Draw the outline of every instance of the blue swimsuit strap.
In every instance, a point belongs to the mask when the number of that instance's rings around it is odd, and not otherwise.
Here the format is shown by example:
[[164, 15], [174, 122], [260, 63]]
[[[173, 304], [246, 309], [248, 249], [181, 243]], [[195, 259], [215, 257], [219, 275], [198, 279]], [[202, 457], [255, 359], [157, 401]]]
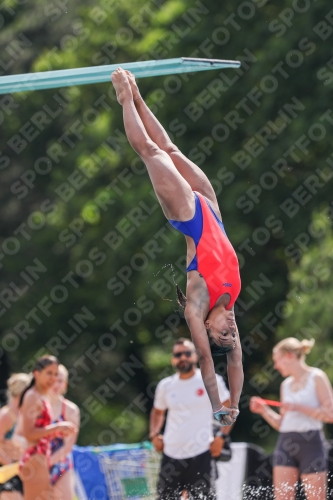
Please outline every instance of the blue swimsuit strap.
[[[172, 226], [184, 234], [188, 236], [192, 237], [195, 243], [196, 247], [198, 246], [200, 239], [202, 235], [203, 225], [203, 219], [201, 203], [199, 198], [195, 192], [193, 192], [195, 199], [195, 213], [192, 219], [185, 221], [179, 221], [169, 220]], [[197, 255], [195, 254], [191, 262], [185, 271], [187, 272], [198, 269]]]
[[192, 237], [194, 241], [196, 246], [198, 245], [202, 234], [203, 224], [203, 220], [201, 204], [199, 198], [195, 192], [193, 192], [195, 199], [195, 213], [192, 219], [185, 221], [181, 221], [169, 220], [170, 224], [185, 235]]
[[10, 440], [12, 438], [14, 431], [16, 427], [16, 423], [15, 423], [12, 428], [8, 431], [6, 433], [4, 437], [5, 440]]

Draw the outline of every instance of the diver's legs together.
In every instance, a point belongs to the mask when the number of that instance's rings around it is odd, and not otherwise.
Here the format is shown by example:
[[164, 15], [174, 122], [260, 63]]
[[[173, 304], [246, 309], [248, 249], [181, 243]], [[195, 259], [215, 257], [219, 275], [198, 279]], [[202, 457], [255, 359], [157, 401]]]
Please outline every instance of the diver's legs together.
[[213, 188], [207, 177], [202, 170], [185, 156], [181, 152], [172, 142], [167, 133], [141, 97], [133, 75], [119, 68], [112, 75], [112, 81], [116, 89], [118, 100], [123, 107], [124, 126], [129, 142], [145, 163], [155, 191], [164, 213], [167, 218], [181, 221], [190, 220], [194, 216], [195, 204], [192, 191], [197, 191], [206, 196], [215, 211], [219, 214], [219, 209]]
[[178, 171], [191, 187], [192, 191], [196, 191], [200, 193], [208, 199], [217, 213], [219, 213], [219, 209], [214, 190], [209, 180], [204, 172], [194, 163], [185, 156], [172, 141], [163, 127], [141, 97], [139, 90], [136, 83], [134, 75], [130, 72], [126, 71], [131, 87], [134, 101], [136, 108], [148, 135], [155, 144], [169, 155]]
[[119, 68], [112, 75], [112, 81], [116, 91], [118, 100], [123, 107], [123, 115], [125, 131], [128, 139], [132, 147], [139, 155], [145, 163], [156, 194], [166, 217], [169, 219], [184, 221], [192, 218], [194, 214], [195, 204], [191, 187], [188, 183], [178, 171], [168, 154], [160, 148], [149, 136], [139, 115], [134, 102], [131, 88], [126, 72]]

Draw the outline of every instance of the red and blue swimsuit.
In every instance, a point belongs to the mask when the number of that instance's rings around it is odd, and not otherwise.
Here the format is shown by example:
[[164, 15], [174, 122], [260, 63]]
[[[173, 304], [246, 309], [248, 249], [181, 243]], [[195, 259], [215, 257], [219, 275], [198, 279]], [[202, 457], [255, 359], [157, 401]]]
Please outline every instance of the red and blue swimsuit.
[[[48, 463], [50, 458], [50, 437], [46, 436], [38, 440], [37, 444], [29, 447], [25, 451], [20, 461], [20, 470], [26, 462], [33, 456], [36, 454], [40, 454], [45, 455]], [[35, 424], [35, 428], [43, 428], [51, 424], [51, 411], [50, 404], [42, 397], [42, 409], [40, 414], [37, 418]]]
[[[73, 463], [72, 458], [70, 453], [61, 460], [50, 468], [50, 481], [53, 487], [61, 477], [68, 471], [73, 468]], [[64, 446], [64, 439], [60, 437], [54, 437], [50, 442], [51, 450], [51, 454], [55, 453], [59, 449]], [[55, 420], [51, 423], [58, 423], [66, 420], [65, 415], [65, 400], [63, 400], [62, 407], [61, 415]]]
[[226, 293], [230, 295], [230, 301], [226, 309], [230, 310], [233, 306], [240, 292], [241, 284], [238, 259], [236, 253], [227, 236], [222, 221], [220, 221], [207, 200], [199, 192], [194, 192], [195, 200], [195, 212], [194, 216], [191, 220], [183, 222], [170, 220], [171, 225], [184, 234], [193, 238], [196, 246], [196, 254], [186, 271], [197, 270], [203, 277], [206, 283], [210, 299], [210, 305], [209, 309], [211, 310], [220, 296]]

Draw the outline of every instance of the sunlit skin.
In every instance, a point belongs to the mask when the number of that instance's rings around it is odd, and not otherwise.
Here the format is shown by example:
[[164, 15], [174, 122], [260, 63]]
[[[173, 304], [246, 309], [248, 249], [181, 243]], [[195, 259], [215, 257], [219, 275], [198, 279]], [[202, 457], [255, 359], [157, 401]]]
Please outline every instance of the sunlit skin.
[[52, 387], [52, 393], [57, 396], [65, 394], [67, 387], [67, 379], [64, 373], [60, 370], [59, 370], [55, 381]]
[[35, 500], [42, 495], [45, 500], [51, 500], [52, 496], [49, 473], [49, 465], [48, 460], [44, 453], [40, 452], [36, 453], [33, 447], [38, 444], [41, 439], [56, 436], [66, 437], [72, 435], [76, 432], [76, 427], [73, 423], [69, 422], [50, 423], [44, 427], [36, 427], [36, 421], [42, 410], [45, 403], [45, 398], [56, 382], [58, 375], [58, 364], [52, 362], [40, 370], [34, 370], [33, 373], [35, 381], [34, 385], [28, 390], [24, 396], [22, 405], [20, 411], [21, 421], [20, 432], [28, 442], [28, 446], [32, 446], [33, 454], [26, 459], [25, 458], [20, 468], [20, 476], [23, 482], [24, 488], [24, 500]]
[[57, 380], [58, 374], [58, 364], [50, 364], [41, 371], [37, 371], [37, 370], [33, 372], [35, 380], [35, 387], [38, 392], [44, 395], [52, 388]]
[[233, 349], [235, 347], [236, 337], [236, 325], [235, 318], [233, 310], [229, 311], [225, 309], [217, 309], [213, 308], [210, 312], [205, 322], [205, 327], [209, 332], [209, 336], [213, 339], [216, 344], [226, 347], [232, 345]]
[[[171, 364], [177, 371], [180, 379], [186, 380], [194, 376], [196, 372], [198, 360], [198, 356], [195, 351], [193, 343], [189, 341], [186, 341], [182, 344], [178, 344], [174, 345], [171, 360]], [[224, 443], [224, 440], [220, 437], [215, 437], [210, 446], [210, 450], [213, 457], [219, 456]], [[157, 452], [163, 452], [163, 434], [152, 432], [155, 436], [152, 442]], [[159, 419], [159, 418], [164, 419], [165, 411], [154, 408], [151, 415], [151, 422], [154, 421], [154, 418]], [[230, 427], [225, 427], [224, 432], [227, 433], [230, 431]], [[230, 403], [228, 400], [224, 402], [228, 407]], [[181, 354], [180, 358], [174, 355]], [[190, 351], [190, 356], [186, 355]]]
[[[56, 383], [58, 379], [59, 372], [57, 364], [53, 363], [44, 368], [40, 371], [37, 370], [33, 371], [35, 382], [34, 386], [31, 388], [25, 396], [25, 400], [30, 397], [28, 393], [33, 394], [33, 404], [35, 404], [34, 412], [30, 409], [30, 413], [29, 418], [32, 418], [33, 412], [37, 416], [42, 407], [41, 403], [40, 396], [46, 396]], [[60, 424], [47, 426], [43, 429], [54, 428], [54, 434], [65, 436], [71, 435], [75, 431], [75, 427], [72, 423], [64, 422], [58, 423]], [[39, 438], [28, 440], [28, 444], [31, 445], [36, 444]], [[21, 411], [23, 417], [26, 411], [25, 405], [23, 405]]]
[[[204, 172], [183, 154], [171, 140], [166, 131], [153, 114], [140, 95], [134, 76], [119, 67], [112, 75], [112, 82], [116, 91], [118, 102], [122, 105], [124, 126], [129, 142], [145, 164], [156, 195], [164, 214], [168, 220], [184, 222], [194, 218], [196, 208], [196, 204], [193, 192], [198, 192], [209, 204], [218, 219], [222, 219], [217, 199], [212, 185]], [[196, 268], [187, 272], [186, 305], [184, 315], [197, 351], [203, 380], [216, 418], [221, 422], [226, 419], [225, 415], [229, 415], [234, 422], [239, 412], [238, 405], [243, 382], [242, 354], [241, 345], [233, 311], [226, 310], [231, 300], [229, 293], [222, 293], [214, 304], [210, 304], [210, 293], [205, 279]], [[211, 353], [217, 346], [228, 348], [225, 353], [227, 357], [227, 366], [230, 394], [231, 409], [224, 408], [220, 400]], [[185, 234], [187, 246], [187, 264], [191, 263], [196, 252], [194, 238]]]
[[[72, 422], [76, 427], [76, 431], [70, 436], [65, 439], [62, 447], [58, 449], [55, 453], [51, 455], [50, 462], [51, 466], [52, 466], [64, 459], [65, 456], [72, 451], [72, 448], [76, 441], [80, 424], [80, 416], [78, 407], [72, 402], [62, 396], [66, 393], [68, 384], [67, 371], [64, 370], [62, 365], [60, 365], [58, 371], [58, 376], [48, 395], [51, 403], [53, 418], [55, 420], [60, 418], [60, 416], [64, 417], [66, 421]], [[72, 500], [75, 495], [75, 477], [72, 469], [63, 474], [58, 480], [54, 486], [52, 486], [52, 500]]]
[[[11, 394], [8, 404], [0, 409], [0, 465], [6, 465], [19, 460], [23, 452], [24, 448], [17, 440], [14, 443], [13, 439], [5, 439], [5, 434], [12, 429], [13, 425], [17, 420], [18, 414], [18, 406], [19, 398], [18, 396], [14, 397]], [[3, 491], [0, 495], [1, 500], [23, 500], [21, 493], [17, 491], [8, 491], [10, 492]]]
[[301, 361], [296, 358], [295, 354], [289, 352], [285, 353], [279, 350], [273, 351], [272, 360], [273, 358], [274, 367], [284, 378], [289, 376], [297, 374], [299, 370], [299, 364], [301, 367]]
[[[177, 370], [181, 373], [179, 375], [181, 379], [186, 379], [192, 377], [194, 374], [196, 369], [196, 365], [198, 361], [198, 357], [194, 350], [193, 345], [189, 342], [182, 345], [175, 345], [173, 350], [173, 354], [182, 353], [181, 358], [177, 358], [173, 356], [171, 359], [171, 363], [173, 367]], [[187, 351], [191, 351], [191, 356], [187, 357], [184, 353]]]
[[[18, 407], [19, 400], [19, 396], [15, 397], [11, 396], [8, 404], [0, 409], [0, 465], [6, 465], [11, 463], [11, 462], [19, 460], [23, 450], [24, 449], [19, 440], [7, 439], [5, 437], [6, 433], [12, 429], [17, 420], [19, 412]], [[20, 500], [22, 498], [19, 494]]]
[[[275, 430], [279, 431], [281, 423], [286, 413], [290, 411], [296, 411], [330, 424], [333, 420], [333, 394], [331, 384], [324, 372], [318, 370], [315, 376], [316, 393], [320, 406], [317, 408], [300, 403], [284, 402], [281, 395], [282, 402], [279, 413], [274, 412], [260, 397], [252, 397], [250, 401], [250, 410], [262, 416]], [[295, 486], [300, 475], [300, 477], [305, 488], [307, 500], [326, 500], [326, 488], [327, 472], [308, 473], [299, 475], [299, 471], [296, 467], [279, 465], [273, 467], [273, 481], [276, 500], [285, 500], [288, 487], [288, 500], [294, 500], [296, 496]], [[309, 377], [313, 369], [306, 364], [305, 360], [305, 356], [300, 356], [295, 353], [278, 349], [274, 349], [272, 355], [274, 367], [284, 378], [291, 377], [290, 389], [293, 393], [303, 389]]]
[[[210, 328], [214, 333], [214, 341], [217, 340], [217, 344], [222, 346], [231, 345], [232, 341], [232, 334], [236, 332], [236, 324], [234, 312], [234, 309], [228, 310], [226, 309], [230, 301], [230, 295], [226, 293], [220, 296], [211, 310], [209, 310], [209, 296], [207, 288], [204, 282], [204, 278], [196, 271], [190, 271], [187, 275], [187, 285], [186, 294], [188, 298], [191, 291], [196, 297], [195, 299], [197, 303], [196, 313], [201, 317], [205, 324], [209, 321]], [[191, 263], [196, 252], [196, 247], [192, 238], [185, 236], [187, 244], [187, 267]], [[229, 344], [225, 344], [225, 340], [221, 343], [218, 333], [228, 334], [229, 338]]]

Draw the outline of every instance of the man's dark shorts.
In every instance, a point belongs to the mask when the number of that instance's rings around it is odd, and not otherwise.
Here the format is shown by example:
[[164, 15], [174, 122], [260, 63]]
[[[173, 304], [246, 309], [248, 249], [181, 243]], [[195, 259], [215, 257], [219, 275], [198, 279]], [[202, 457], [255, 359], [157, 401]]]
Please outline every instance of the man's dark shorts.
[[194, 500], [199, 498], [203, 500], [216, 500], [215, 488], [216, 468], [212, 462], [210, 451], [205, 452], [192, 458], [182, 459], [174, 459], [163, 454], [161, 464], [157, 488], [158, 495], [157, 500], [179, 500], [183, 490], [187, 490], [189, 494], [189, 499]]

